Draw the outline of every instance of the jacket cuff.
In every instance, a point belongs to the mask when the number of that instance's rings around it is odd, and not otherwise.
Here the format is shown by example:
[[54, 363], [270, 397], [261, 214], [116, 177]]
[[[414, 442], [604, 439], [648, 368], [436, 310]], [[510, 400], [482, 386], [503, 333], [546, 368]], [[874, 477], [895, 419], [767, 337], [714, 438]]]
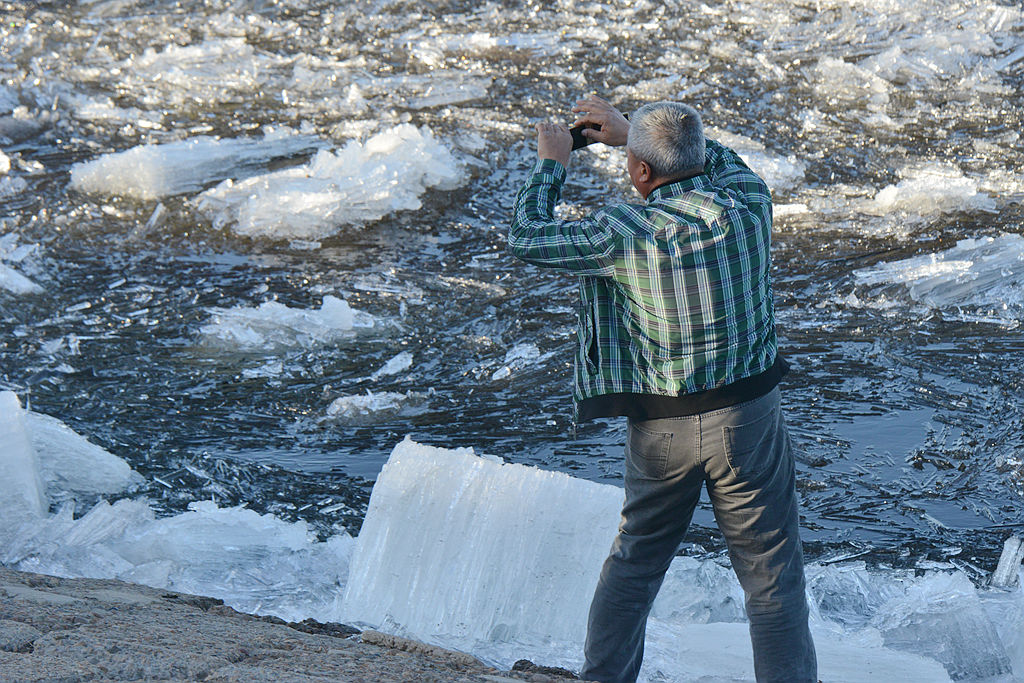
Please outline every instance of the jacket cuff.
[[534, 173], [551, 176], [553, 181], [563, 183], [567, 175], [566, 169], [560, 162], [550, 159], [539, 159], [534, 168]]

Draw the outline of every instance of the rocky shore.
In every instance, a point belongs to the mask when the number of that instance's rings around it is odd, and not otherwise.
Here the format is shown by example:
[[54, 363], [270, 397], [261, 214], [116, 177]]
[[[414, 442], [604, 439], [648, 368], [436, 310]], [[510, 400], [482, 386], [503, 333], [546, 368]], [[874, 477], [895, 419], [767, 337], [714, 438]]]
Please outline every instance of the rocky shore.
[[13, 571], [0, 566], [0, 681], [50, 681], [54, 682], [151, 680], [282, 683], [316, 681], [383, 683], [392, 682], [512, 683], [520, 681], [560, 683], [568, 672], [518, 663], [513, 671], [501, 672], [466, 654], [376, 632], [358, 630], [338, 624], [321, 624], [311, 621], [295, 624], [239, 613], [215, 599], [165, 591], [115, 580], [67, 579]]

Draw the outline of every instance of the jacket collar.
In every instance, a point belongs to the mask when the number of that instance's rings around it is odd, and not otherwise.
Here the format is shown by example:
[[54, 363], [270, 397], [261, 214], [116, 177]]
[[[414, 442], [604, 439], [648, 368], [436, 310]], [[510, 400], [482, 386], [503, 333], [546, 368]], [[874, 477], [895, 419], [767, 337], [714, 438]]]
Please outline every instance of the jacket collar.
[[657, 186], [651, 190], [646, 199], [648, 204], [654, 201], [671, 198], [690, 191], [702, 189], [709, 185], [710, 180], [706, 174], [702, 171], [693, 175], [676, 180], [670, 180]]

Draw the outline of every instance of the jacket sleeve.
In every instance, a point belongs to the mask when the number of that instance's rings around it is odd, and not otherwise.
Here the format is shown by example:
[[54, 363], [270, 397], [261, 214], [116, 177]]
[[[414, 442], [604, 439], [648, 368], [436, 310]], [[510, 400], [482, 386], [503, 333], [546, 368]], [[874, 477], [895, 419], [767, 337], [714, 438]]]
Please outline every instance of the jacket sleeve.
[[556, 268], [582, 275], [610, 276], [613, 272], [614, 233], [602, 226], [600, 220], [590, 217], [573, 221], [559, 220], [554, 217], [554, 209], [567, 173], [561, 163], [551, 160], [541, 160], [526, 183], [516, 196], [508, 236], [508, 250], [518, 258], [541, 267]]
[[750, 210], [765, 209], [771, 210], [771, 197], [769, 189], [763, 180], [747, 166], [735, 151], [712, 139], [707, 139], [705, 172], [711, 180], [712, 185], [726, 190]]

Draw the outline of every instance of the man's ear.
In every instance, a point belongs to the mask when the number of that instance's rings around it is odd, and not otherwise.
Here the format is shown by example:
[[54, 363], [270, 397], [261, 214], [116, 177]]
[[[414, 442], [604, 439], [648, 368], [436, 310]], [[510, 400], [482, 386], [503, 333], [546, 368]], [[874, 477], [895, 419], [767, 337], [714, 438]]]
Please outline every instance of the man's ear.
[[638, 172], [638, 181], [644, 183], [649, 182], [653, 176], [650, 165], [644, 161], [640, 161]]

